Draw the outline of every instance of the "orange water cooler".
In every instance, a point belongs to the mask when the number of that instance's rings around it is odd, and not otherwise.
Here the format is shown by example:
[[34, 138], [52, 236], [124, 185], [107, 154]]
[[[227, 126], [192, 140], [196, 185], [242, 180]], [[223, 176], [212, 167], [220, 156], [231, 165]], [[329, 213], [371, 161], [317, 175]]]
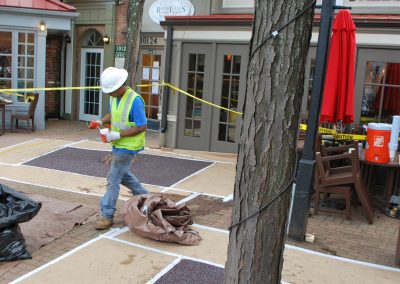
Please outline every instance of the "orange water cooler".
[[368, 123], [367, 137], [368, 147], [366, 151], [366, 155], [365, 157], [367, 161], [385, 164], [390, 161], [388, 144], [389, 144], [391, 133], [392, 125], [384, 123]]

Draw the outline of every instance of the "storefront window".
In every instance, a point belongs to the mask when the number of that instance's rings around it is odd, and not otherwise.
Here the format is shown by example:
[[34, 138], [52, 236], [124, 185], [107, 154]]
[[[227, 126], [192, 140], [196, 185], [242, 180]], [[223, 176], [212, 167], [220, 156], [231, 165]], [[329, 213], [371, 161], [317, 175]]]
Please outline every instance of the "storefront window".
[[[0, 89], [19, 88], [33, 88], [35, 79], [34, 66], [35, 68], [35, 33], [23, 32], [0, 31]], [[13, 96], [8, 93], [1, 93], [2, 96], [11, 99], [15, 102], [24, 102], [24, 97]], [[24, 95], [28, 94], [28, 92], [18, 92], [18, 94]], [[14, 42], [12, 38], [16, 39]]]
[[[34, 61], [35, 55], [34, 34], [32, 33], [18, 32], [18, 41], [17, 45], [18, 51], [18, 57], [17, 62], [18, 60], [17, 73], [17, 84], [18, 88], [34, 88]], [[25, 97], [17, 97], [17, 101], [23, 102]], [[20, 94], [27, 94], [24, 92]]]
[[[0, 31], [0, 89], [5, 89], [13, 87], [12, 86], [12, 32], [6, 32]], [[11, 96], [7, 94], [0, 93], [3, 97], [8, 98]]]
[[373, 61], [368, 61], [367, 63], [364, 82], [364, 90], [362, 102], [361, 117], [361, 123], [365, 124], [369, 122], [386, 122], [391, 123], [392, 116], [400, 114], [400, 63], [383, 62]]

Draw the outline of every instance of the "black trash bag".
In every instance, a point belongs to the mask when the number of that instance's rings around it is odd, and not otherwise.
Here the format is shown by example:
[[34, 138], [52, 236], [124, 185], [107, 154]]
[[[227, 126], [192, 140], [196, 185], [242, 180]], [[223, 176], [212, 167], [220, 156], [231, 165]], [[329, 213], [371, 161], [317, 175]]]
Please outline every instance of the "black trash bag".
[[0, 184], [0, 261], [10, 261], [31, 258], [29, 252], [27, 251], [25, 241], [21, 232], [20, 232], [18, 224], [31, 220], [39, 211], [41, 207], [41, 203], [36, 202], [22, 194], [11, 189], [6, 186]]
[[25, 240], [20, 230], [19, 225], [14, 225], [4, 228], [0, 229], [0, 261], [10, 261], [26, 259], [30, 259], [31, 257], [30, 253], [27, 251], [26, 247]]

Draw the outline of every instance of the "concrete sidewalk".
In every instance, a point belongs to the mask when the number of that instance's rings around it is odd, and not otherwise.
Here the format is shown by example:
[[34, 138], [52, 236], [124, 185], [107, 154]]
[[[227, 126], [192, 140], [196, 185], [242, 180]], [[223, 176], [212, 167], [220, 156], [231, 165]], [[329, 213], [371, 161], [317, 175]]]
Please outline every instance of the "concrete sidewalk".
[[[195, 225], [203, 239], [198, 247], [187, 247], [179, 245], [162, 243], [141, 238], [127, 231], [121, 216], [117, 214], [113, 228], [107, 232], [99, 232], [93, 229], [96, 217], [92, 216], [83, 224], [35, 252], [31, 260], [27, 260], [0, 264], [0, 283], [7, 283], [18, 278], [21, 283], [76, 283], [156, 283], [184, 260], [206, 264], [218, 270], [224, 266], [228, 241], [228, 228], [231, 216], [231, 203], [221, 201], [233, 193], [235, 171], [236, 155], [167, 149], [158, 149], [158, 133], [148, 132], [146, 153], [182, 159], [205, 160], [212, 161], [213, 165], [185, 178], [168, 188], [148, 184], [144, 185], [153, 192], [163, 192], [176, 202], [186, 201], [193, 214]], [[0, 138], [0, 183], [25, 192], [37, 193], [60, 200], [80, 203], [93, 208], [98, 208], [98, 202], [105, 189], [105, 178], [87, 176], [24, 165], [28, 161], [66, 147], [108, 150], [109, 146], [101, 143], [96, 131], [86, 129], [82, 122], [52, 121], [47, 124], [47, 129], [30, 134], [21, 133], [8, 133]], [[299, 248], [297, 243], [286, 246], [282, 280], [293, 283], [397, 283], [400, 276], [400, 270], [382, 265], [387, 263], [367, 259], [359, 253], [348, 259]], [[342, 242], [348, 254], [338, 251], [334, 244], [325, 243], [308, 246], [321, 252], [331, 252], [336, 249], [335, 254], [345, 257], [356, 251], [361, 251], [357, 245], [357, 234], [367, 236], [370, 230], [379, 235], [379, 230], [392, 235], [395, 241], [398, 221], [390, 219], [377, 220], [377, 227], [364, 226], [363, 215], [356, 212], [352, 222], [348, 224], [343, 218], [319, 215], [309, 219], [309, 227], [322, 230], [317, 233], [317, 239], [333, 242], [322, 234], [324, 230], [338, 231], [342, 227], [350, 228], [353, 233], [352, 239], [340, 240], [340, 233], [336, 234], [337, 242]], [[118, 213], [130, 194], [123, 188], [118, 205]], [[385, 252], [386, 246], [392, 246], [392, 236], [380, 251], [378, 246], [366, 253], [373, 254]], [[369, 240], [361, 239], [360, 246], [368, 247]]]

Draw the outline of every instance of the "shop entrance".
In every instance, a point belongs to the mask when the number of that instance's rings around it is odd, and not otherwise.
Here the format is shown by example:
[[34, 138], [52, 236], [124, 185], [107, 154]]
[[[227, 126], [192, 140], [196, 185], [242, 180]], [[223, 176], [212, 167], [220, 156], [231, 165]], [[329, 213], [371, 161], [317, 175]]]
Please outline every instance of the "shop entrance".
[[[244, 45], [209, 44], [183, 44], [182, 71], [182, 88], [189, 93], [199, 98], [229, 109], [241, 112], [243, 106], [248, 52], [248, 46]], [[187, 96], [180, 96], [179, 105], [178, 134], [177, 148], [222, 152], [237, 152], [240, 128], [242, 121], [241, 115], [207, 105]]]

